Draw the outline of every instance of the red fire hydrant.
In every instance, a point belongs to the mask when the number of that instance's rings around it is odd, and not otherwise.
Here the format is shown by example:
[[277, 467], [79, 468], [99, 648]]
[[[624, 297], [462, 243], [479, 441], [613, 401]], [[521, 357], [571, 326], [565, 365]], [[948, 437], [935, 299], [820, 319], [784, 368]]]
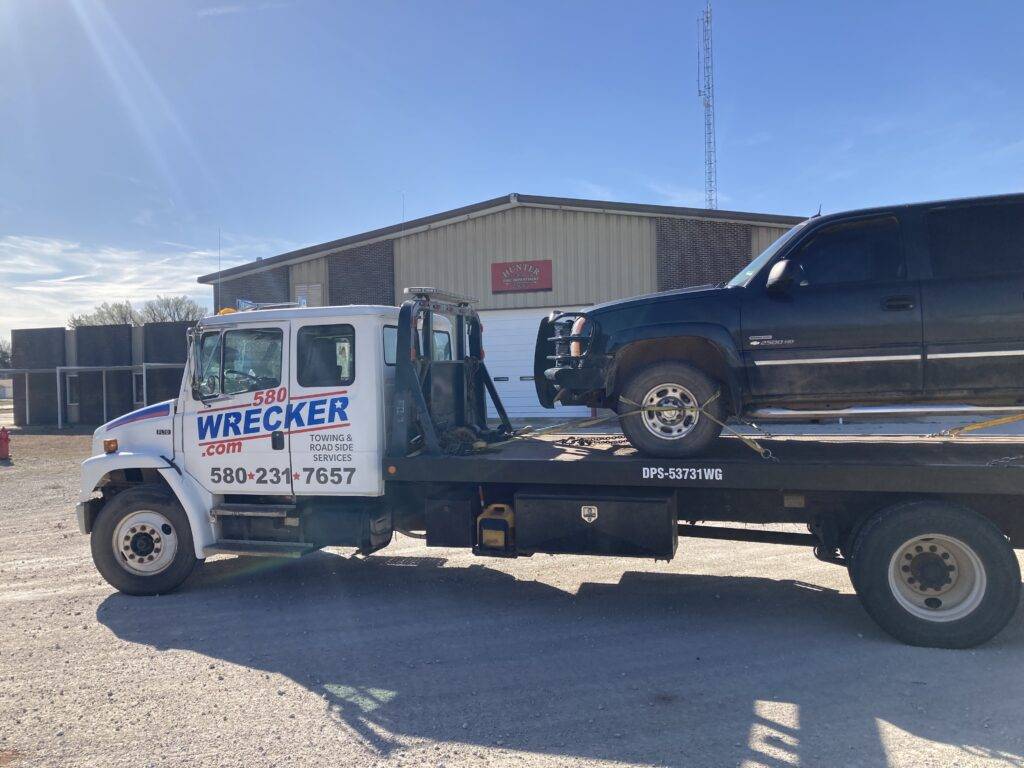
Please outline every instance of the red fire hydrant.
[[8, 463], [11, 461], [10, 454], [10, 436], [6, 427], [0, 427], [0, 463]]

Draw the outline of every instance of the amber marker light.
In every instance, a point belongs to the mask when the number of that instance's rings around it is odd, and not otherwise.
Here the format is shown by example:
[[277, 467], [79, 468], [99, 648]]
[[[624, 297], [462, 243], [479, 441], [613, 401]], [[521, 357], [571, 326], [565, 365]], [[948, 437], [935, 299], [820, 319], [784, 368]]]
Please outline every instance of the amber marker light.
[[105, 439], [103, 442], [103, 446], [105, 453], [109, 454], [118, 452], [118, 443], [117, 439]]

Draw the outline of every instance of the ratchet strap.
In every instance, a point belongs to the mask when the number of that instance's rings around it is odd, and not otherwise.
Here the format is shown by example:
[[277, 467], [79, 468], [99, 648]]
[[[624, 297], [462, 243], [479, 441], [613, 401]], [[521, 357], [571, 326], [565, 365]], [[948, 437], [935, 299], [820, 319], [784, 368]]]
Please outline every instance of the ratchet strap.
[[989, 419], [943, 430], [937, 433], [930, 435], [930, 437], [949, 437], [956, 438], [963, 434], [975, 431], [1018, 422], [1024, 420], [1024, 412], [1022, 412]]

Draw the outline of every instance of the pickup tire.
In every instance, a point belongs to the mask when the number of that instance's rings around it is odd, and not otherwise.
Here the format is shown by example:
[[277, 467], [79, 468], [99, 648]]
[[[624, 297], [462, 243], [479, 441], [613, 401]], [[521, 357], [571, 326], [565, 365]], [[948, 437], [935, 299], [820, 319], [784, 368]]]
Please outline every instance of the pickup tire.
[[719, 385], [705, 373], [694, 366], [681, 362], [660, 362], [647, 365], [636, 371], [628, 378], [619, 398], [618, 409], [622, 429], [629, 442], [641, 453], [652, 456], [672, 458], [692, 456], [705, 450], [721, 433], [721, 425], [698, 410], [701, 405], [719, 422], [723, 420], [724, 410], [721, 397], [714, 397], [719, 391]]
[[881, 511], [865, 522], [853, 543], [850, 566], [851, 580], [865, 610], [888, 633], [909, 645], [948, 648], [969, 648], [988, 641], [1004, 628], [1014, 614], [1020, 598], [1021, 578], [1019, 563], [1009, 541], [989, 520], [962, 506], [940, 501], [907, 502]]
[[124, 593], [134, 595], [157, 595], [172, 591], [186, 580], [197, 562], [188, 518], [177, 500], [162, 487], [149, 485], [131, 488], [117, 494], [102, 507], [93, 526], [90, 542], [93, 560], [100, 573], [111, 586]]

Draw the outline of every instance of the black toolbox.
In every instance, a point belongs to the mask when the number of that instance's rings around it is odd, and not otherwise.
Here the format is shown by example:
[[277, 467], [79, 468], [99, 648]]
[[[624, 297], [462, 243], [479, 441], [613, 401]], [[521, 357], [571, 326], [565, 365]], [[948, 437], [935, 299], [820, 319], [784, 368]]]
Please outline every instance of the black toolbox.
[[678, 538], [676, 506], [673, 496], [613, 494], [566, 496], [562, 494], [516, 493], [514, 506], [516, 551], [523, 553], [547, 553], [584, 554], [671, 559], [675, 554]]

